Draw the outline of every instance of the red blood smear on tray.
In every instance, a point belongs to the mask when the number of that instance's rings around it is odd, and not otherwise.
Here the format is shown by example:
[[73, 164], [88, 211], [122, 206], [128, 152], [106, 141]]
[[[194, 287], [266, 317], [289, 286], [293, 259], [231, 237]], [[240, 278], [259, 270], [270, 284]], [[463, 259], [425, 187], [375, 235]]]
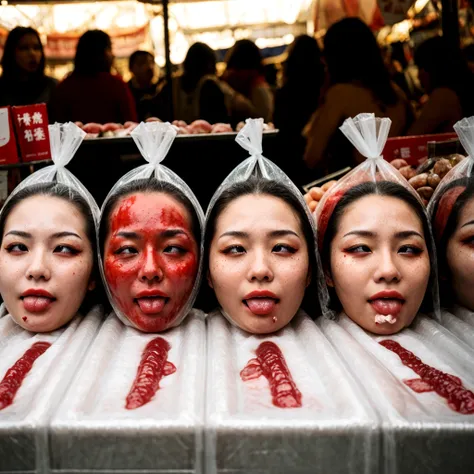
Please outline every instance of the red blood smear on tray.
[[265, 341], [259, 345], [256, 351], [257, 359], [251, 359], [245, 368], [241, 371], [240, 375], [243, 381], [257, 378], [262, 374], [266, 377], [270, 385], [272, 396], [272, 401], [274, 405], [280, 408], [293, 408], [302, 406], [302, 396], [295, 383], [288, 368], [284, 357], [279, 347], [274, 342]]
[[152, 399], [159, 387], [159, 383], [162, 377], [174, 373], [177, 369], [172, 363], [167, 361], [168, 353], [170, 346], [166, 340], [160, 337], [157, 337], [149, 342], [144, 350], [134, 383], [126, 399], [126, 409], [135, 409], [146, 404]]
[[398, 355], [404, 365], [411, 369], [422, 378], [403, 381], [418, 394], [429, 391], [434, 391], [439, 395], [447, 400], [450, 408], [462, 414], [474, 414], [474, 393], [463, 386], [461, 379], [424, 364], [422, 360], [417, 357], [398, 343], [392, 340], [383, 340], [380, 344]]
[[31, 369], [36, 359], [42, 355], [51, 345], [49, 342], [37, 342], [30, 347], [21, 358], [17, 360], [13, 366], [7, 371], [3, 379], [0, 383], [0, 410], [12, 404], [13, 400], [23, 381], [26, 376]]

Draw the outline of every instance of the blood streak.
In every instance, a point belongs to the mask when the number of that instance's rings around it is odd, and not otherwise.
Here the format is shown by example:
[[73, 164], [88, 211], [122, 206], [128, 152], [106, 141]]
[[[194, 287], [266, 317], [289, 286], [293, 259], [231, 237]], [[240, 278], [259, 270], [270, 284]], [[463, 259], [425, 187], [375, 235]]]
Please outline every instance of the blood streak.
[[256, 351], [257, 358], [251, 359], [240, 373], [242, 380], [245, 381], [258, 378], [263, 374], [267, 379], [269, 383], [272, 396], [272, 401], [274, 405], [280, 408], [293, 408], [302, 406], [302, 396], [295, 383], [288, 368], [284, 357], [279, 347], [274, 342], [266, 341], [259, 345]]
[[31, 369], [36, 359], [42, 355], [51, 345], [49, 342], [35, 342], [24, 354], [21, 358], [17, 360], [13, 366], [7, 371], [3, 379], [0, 383], [0, 410], [12, 404], [15, 396], [27, 374]]
[[460, 378], [443, 372], [426, 364], [414, 354], [393, 340], [383, 340], [380, 344], [398, 355], [404, 365], [412, 369], [421, 378], [417, 379], [404, 380], [404, 383], [417, 393], [434, 391], [439, 395], [447, 400], [450, 408], [462, 414], [474, 414], [474, 393], [464, 387]]
[[140, 364], [137, 371], [137, 375], [134, 381], [131, 389], [126, 399], [126, 409], [135, 409], [146, 404], [152, 399], [159, 387], [159, 383], [163, 376], [170, 375], [176, 371], [176, 367], [171, 362], [167, 361], [168, 353], [171, 347], [169, 343], [161, 337], [157, 337], [148, 343], [143, 352]]

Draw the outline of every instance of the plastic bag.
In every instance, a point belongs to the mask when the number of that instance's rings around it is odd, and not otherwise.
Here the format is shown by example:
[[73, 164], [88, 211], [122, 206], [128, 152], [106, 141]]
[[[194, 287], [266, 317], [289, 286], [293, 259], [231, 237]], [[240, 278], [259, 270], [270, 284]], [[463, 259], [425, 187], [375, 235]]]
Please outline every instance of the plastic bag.
[[[363, 113], [353, 118], [347, 119], [340, 128], [343, 133], [356, 148], [367, 160], [360, 164], [328, 190], [324, 195], [314, 213], [318, 235], [318, 250], [322, 251], [326, 229], [333, 213], [339, 201], [349, 189], [365, 182], [376, 182], [388, 181], [396, 183], [402, 186], [415, 196], [419, 202], [423, 204], [421, 198], [413, 189], [402, 175], [381, 156], [389, 133], [391, 122], [390, 118], [376, 118], [374, 114]], [[329, 308], [330, 299], [324, 272], [321, 272], [318, 287], [322, 312], [325, 317], [331, 319], [335, 317], [334, 311]], [[435, 315], [439, 320], [439, 297], [437, 284], [432, 284], [434, 311]], [[435, 255], [431, 255], [429, 259], [432, 263], [431, 274], [433, 282], [437, 282], [437, 272]], [[433, 237], [430, 235], [425, 237], [433, 242]], [[434, 242], [431, 246], [435, 254]]]
[[[240, 131], [235, 139], [237, 143], [250, 153], [250, 157], [245, 160], [236, 167], [226, 178], [217, 189], [211, 200], [206, 213], [206, 223], [208, 224], [210, 216], [214, 206], [223, 192], [227, 190], [237, 183], [246, 181], [253, 176], [259, 176], [266, 180], [275, 181], [285, 186], [296, 198], [300, 204], [307, 218], [312, 230], [314, 241], [309, 243], [310, 246], [316, 243], [316, 231], [314, 221], [301, 193], [295, 185], [285, 173], [272, 162], [262, 155], [262, 136], [265, 122], [261, 119], [247, 119], [246, 124]], [[314, 275], [319, 271], [320, 265], [316, 254], [316, 267], [314, 271]], [[231, 323], [235, 325], [235, 322], [223, 309], [222, 312]]]
[[86, 135], [87, 134], [72, 122], [62, 124], [57, 123], [48, 126], [49, 130], [52, 160], [54, 164], [41, 169], [35, 172], [22, 181], [13, 191], [6, 201], [4, 206], [20, 191], [27, 187], [40, 184], [55, 183], [63, 184], [74, 191], [78, 193], [85, 199], [91, 210], [94, 221], [97, 229], [99, 221], [100, 211], [93, 197], [80, 181], [69, 171], [65, 167], [70, 162]]
[[[135, 168], [119, 179], [107, 196], [101, 210], [101, 229], [98, 236], [99, 242], [99, 266], [106, 291], [117, 316], [125, 324], [147, 332], [160, 332], [171, 327], [179, 325], [191, 309], [199, 289], [202, 271], [203, 249], [204, 214], [197, 199], [187, 184], [177, 175], [173, 171], [161, 164], [168, 152], [177, 134], [176, 128], [170, 124], [157, 122], [145, 123], [141, 122], [133, 131], [131, 135], [147, 164]], [[177, 313], [170, 312], [170, 319], [155, 318], [156, 323], [146, 327], [130, 320], [130, 312], [127, 316], [115, 296], [106, 277], [106, 272], [104, 268], [105, 261], [102, 248], [101, 235], [104, 225], [104, 213], [110, 200], [117, 196], [124, 197], [130, 194], [139, 194], [141, 190], [134, 190], [122, 196], [121, 191], [141, 182], [152, 182], [159, 185], [170, 185], [191, 204], [198, 222], [199, 230], [199, 235], [195, 235], [196, 240], [201, 239], [197, 251], [197, 272], [193, 282], [192, 288], [187, 297], [182, 301], [174, 302], [173, 310]], [[162, 193], [167, 194], [166, 190]]]

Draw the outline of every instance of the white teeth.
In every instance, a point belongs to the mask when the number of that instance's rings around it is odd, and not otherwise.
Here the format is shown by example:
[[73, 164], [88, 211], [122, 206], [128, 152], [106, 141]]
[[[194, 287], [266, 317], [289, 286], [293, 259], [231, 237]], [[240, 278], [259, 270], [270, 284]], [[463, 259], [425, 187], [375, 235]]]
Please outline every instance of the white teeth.
[[394, 324], [396, 321], [396, 317], [395, 317], [392, 315], [383, 315], [377, 314], [375, 317], [375, 323], [380, 324], [387, 322], [390, 324]]

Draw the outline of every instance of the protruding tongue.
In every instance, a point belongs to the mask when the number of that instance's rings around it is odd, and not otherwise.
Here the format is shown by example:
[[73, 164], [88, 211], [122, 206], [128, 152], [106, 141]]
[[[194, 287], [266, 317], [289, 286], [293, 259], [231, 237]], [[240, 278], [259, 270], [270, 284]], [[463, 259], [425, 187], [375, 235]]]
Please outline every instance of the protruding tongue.
[[48, 307], [54, 300], [48, 297], [40, 296], [27, 296], [23, 298], [23, 304], [25, 309], [29, 312], [36, 313], [41, 312], [47, 309]]
[[162, 297], [145, 297], [143, 298], [137, 298], [137, 302], [142, 312], [146, 314], [155, 314], [160, 313], [163, 309], [166, 303], [166, 298]]
[[403, 304], [401, 300], [395, 299], [378, 299], [370, 301], [372, 306], [377, 313], [383, 315], [390, 315], [397, 316], [400, 312]]
[[266, 315], [272, 312], [276, 305], [276, 300], [271, 298], [252, 298], [246, 300], [247, 305], [252, 313], [256, 315]]

